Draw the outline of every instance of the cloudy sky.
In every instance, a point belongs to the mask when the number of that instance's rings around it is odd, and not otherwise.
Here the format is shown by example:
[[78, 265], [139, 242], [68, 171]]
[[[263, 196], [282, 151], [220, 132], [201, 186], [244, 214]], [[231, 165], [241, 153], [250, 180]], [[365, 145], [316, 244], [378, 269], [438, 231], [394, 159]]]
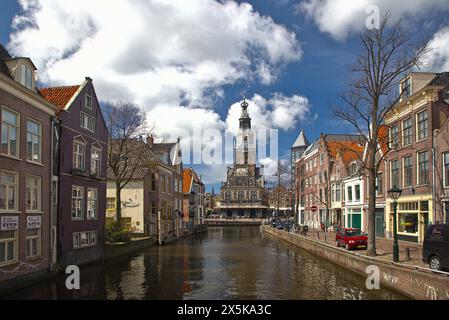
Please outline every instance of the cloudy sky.
[[[143, 106], [158, 135], [183, 136], [195, 126], [208, 129], [235, 131], [240, 110], [238, 103], [244, 94], [250, 101], [249, 111], [256, 127], [279, 130], [279, 155], [287, 160], [289, 149], [302, 127], [310, 140], [316, 139], [321, 132], [338, 133], [350, 130], [332, 118], [329, 108], [344, 90], [349, 75], [348, 71], [358, 51], [357, 36], [364, 28], [369, 5], [377, 5], [382, 11], [390, 10], [393, 20], [402, 19], [406, 28], [416, 36], [416, 40], [427, 42], [432, 49], [431, 62], [427, 68], [431, 71], [449, 71], [449, 0], [410, 0], [405, 2], [384, 0], [270, 0], [248, 1], [177, 0], [109, 0], [106, 7], [104, 0], [2, 0], [0, 4], [0, 40], [15, 56], [30, 56], [39, 69], [40, 86], [78, 84], [87, 76], [92, 77], [100, 100], [133, 101]], [[195, 165], [209, 187], [217, 186], [225, 176], [225, 166]], [[273, 167], [274, 162], [264, 158], [264, 165]]]

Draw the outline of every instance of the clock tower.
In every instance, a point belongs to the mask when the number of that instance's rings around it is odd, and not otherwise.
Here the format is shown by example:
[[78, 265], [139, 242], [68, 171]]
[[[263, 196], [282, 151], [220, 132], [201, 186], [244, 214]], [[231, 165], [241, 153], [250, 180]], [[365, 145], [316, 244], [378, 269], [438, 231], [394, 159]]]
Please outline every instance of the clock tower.
[[255, 136], [251, 128], [251, 119], [248, 112], [248, 104], [245, 99], [241, 104], [241, 116], [239, 120], [239, 129], [237, 137], [236, 154], [235, 163], [238, 165], [246, 165], [251, 164], [251, 165], [256, 163], [256, 147]]

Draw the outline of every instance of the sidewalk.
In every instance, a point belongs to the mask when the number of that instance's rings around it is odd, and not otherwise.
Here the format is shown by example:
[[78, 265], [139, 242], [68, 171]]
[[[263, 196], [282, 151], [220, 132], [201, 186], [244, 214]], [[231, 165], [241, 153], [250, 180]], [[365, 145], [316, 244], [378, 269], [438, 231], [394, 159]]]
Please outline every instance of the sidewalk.
[[[401, 263], [428, 268], [428, 265], [421, 261], [422, 257], [422, 245], [414, 243], [399, 241], [399, 249], [400, 253], [399, 262]], [[388, 261], [392, 261], [393, 241], [392, 239], [376, 238], [376, 248], [377, 258], [383, 259]], [[327, 243], [335, 246], [335, 241], [336, 231], [329, 231], [325, 233], [324, 231], [317, 229], [310, 229], [307, 233], [307, 237], [324, 242], [325, 238]], [[410, 260], [406, 256], [406, 248], [409, 248], [410, 254]], [[365, 254], [368, 252], [365, 250], [358, 250], [356, 252], [361, 254]]]

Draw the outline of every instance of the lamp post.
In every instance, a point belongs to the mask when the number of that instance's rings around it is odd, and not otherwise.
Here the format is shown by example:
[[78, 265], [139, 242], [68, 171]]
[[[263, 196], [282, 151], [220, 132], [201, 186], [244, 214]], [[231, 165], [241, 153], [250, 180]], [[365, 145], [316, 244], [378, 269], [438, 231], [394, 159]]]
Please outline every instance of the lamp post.
[[399, 262], [399, 249], [397, 235], [397, 208], [398, 204], [397, 201], [401, 195], [402, 191], [402, 190], [395, 186], [388, 191], [389, 196], [393, 199], [393, 207], [394, 211], [393, 224], [393, 235], [394, 239], [393, 248], [393, 261], [395, 262]]

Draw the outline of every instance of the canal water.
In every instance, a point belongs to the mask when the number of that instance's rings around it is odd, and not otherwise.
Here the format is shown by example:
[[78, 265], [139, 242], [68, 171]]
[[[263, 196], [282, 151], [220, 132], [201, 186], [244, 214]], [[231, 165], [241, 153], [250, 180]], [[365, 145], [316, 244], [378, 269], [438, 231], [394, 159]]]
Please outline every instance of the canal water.
[[68, 291], [65, 287], [65, 275], [1, 296], [0, 299], [196, 299], [348, 299], [352, 300], [369, 299], [404, 299], [404, 297], [388, 289], [366, 290], [364, 278], [317, 257], [292, 245], [261, 234], [258, 227], [209, 227], [207, 234], [184, 239], [172, 244], [159, 247], [151, 247], [131, 255], [106, 262], [104, 265], [94, 265], [81, 268], [81, 288], [77, 291]]

